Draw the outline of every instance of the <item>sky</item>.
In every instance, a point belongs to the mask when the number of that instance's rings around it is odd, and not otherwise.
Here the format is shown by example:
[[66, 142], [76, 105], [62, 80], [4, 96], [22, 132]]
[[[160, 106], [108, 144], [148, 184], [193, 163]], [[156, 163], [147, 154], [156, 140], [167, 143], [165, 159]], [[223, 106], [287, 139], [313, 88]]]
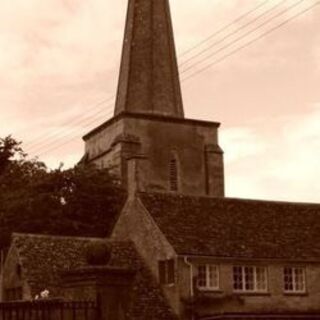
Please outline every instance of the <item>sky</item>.
[[[226, 196], [233, 197], [320, 203], [320, 9], [318, 5], [286, 24], [284, 22], [320, 2], [312, 0], [170, 0], [182, 86], [185, 113], [187, 117], [221, 122], [220, 143], [225, 153]], [[0, 7], [0, 108], [1, 114], [0, 137], [10, 135], [23, 142], [23, 146], [32, 158], [37, 156], [53, 169], [62, 162], [68, 167], [74, 165], [83, 155], [84, 145], [81, 137], [96, 126], [111, 117], [113, 110], [113, 98], [116, 92], [127, 0], [2, 0]], [[238, 19], [251, 10], [249, 15]]]

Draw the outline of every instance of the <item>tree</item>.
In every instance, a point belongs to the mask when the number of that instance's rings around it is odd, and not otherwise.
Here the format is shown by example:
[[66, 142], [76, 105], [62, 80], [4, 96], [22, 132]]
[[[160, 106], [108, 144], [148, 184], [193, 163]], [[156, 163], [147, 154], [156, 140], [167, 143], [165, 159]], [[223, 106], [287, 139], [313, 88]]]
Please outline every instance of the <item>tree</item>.
[[19, 156], [17, 157], [22, 158], [25, 156], [20, 146], [21, 143], [20, 143], [15, 140], [10, 136], [9, 136], [5, 138], [0, 138], [0, 175], [2, 175], [7, 168], [12, 162], [12, 158], [15, 156]]
[[55, 170], [48, 170], [45, 164], [35, 159], [29, 159], [22, 149], [20, 144], [10, 137], [0, 140], [0, 157], [1, 161], [0, 178], [0, 248], [9, 244], [11, 232], [39, 233], [44, 234], [103, 237], [108, 235], [126, 199], [126, 193], [119, 185], [116, 179], [111, 176], [107, 170], [98, 170], [94, 166], [82, 165], [66, 170], [61, 167]]

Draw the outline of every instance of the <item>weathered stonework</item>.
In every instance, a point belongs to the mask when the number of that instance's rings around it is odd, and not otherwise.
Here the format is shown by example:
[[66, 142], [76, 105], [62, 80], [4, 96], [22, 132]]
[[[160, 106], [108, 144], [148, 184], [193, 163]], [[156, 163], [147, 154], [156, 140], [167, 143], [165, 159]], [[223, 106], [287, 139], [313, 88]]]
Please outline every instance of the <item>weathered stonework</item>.
[[[156, 279], [159, 283], [158, 261], [168, 259], [177, 259], [177, 255], [170, 244], [148, 214], [142, 203], [137, 199], [128, 202], [123, 211], [113, 231], [112, 236], [113, 239], [129, 239], [134, 242], [139, 253], [142, 257]], [[178, 286], [175, 283], [174, 285], [164, 286], [162, 288], [167, 298], [168, 302], [178, 315], [181, 313], [181, 306]], [[177, 284], [178, 279], [177, 277], [176, 282]], [[176, 270], [178, 267], [176, 264]]]
[[127, 319], [127, 315], [131, 306], [131, 294], [133, 287], [133, 282], [135, 275], [135, 271], [130, 269], [111, 267], [110, 266], [96, 267], [92, 266], [76, 270], [65, 272], [62, 277], [64, 288], [63, 292], [65, 298], [72, 301], [82, 300], [95, 301], [99, 306], [100, 313], [99, 315], [99, 319], [104, 320], [112, 319], [113, 320], [118, 320]]
[[[243, 314], [288, 314], [319, 313], [320, 285], [320, 264], [318, 256], [319, 249], [317, 245], [311, 246], [310, 238], [316, 239], [318, 227], [317, 223], [320, 207], [316, 205], [279, 203], [275, 202], [192, 196], [138, 192], [134, 185], [135, 172], [140, 159], [132, 159], [129, 163], [129, 181], [133, 186], [129, 191], [129, 199], [115, 226], [112, 236], [116, 239], [131, 239], [135, 244], [138, 251], [159, 281], [159, 261], [167, 259], [175, 259], [175, 284], [161, 286], [172, 307], [182, 319], [190, 319], [191, 315], [208, 315], [228, 313]], [[246, 265], [263, 266], [267, 267], [268, 287], [267, 292], [233, 292], [233, 265]], [[307, 293], [289, 294], [284, 292], [283, 270], [284, 266], [301, 266], [306, 268]], [[199, 291], [196, 286], [197, 268], [198, 264], [210, 264], [217, 265], [219, 270], [219, 289], [215, 291]]]
[[[141, 190], [169, 192], [169, 165], [173, 152], [176, 156], [179, 163], [178, 173], [179, 177], [179, 192], [186, 194], [218, 196], [224, 196], [224, 174], [223, 153], [218, 143], [218, 123], [183, 119], [177, 119], [165, 117], [139, 115], [135, 114], [124, 114], [112, 119], [84, 137], [86, 144], [86, 151], [89, 162], [95, 162], [97, 166], [110, 168], [119, 175], [125, 185], [127, 174], [127, 160], [136, 155], [143, 154], [146, 158], [145, 167], [139, 172], [140, 180], [145, 182]], [[118, 139], [119, 136], [126, 137], [135, 137], [135, 140], [129, 139]]]
[[7, 299], [5, 292], [9, 289], [9, 290], [21, 288], [22, 294], [22, 300], [29, 300], [33, 298], [30, 287], [25, 276], [22, 268], [21, 267], [21, 262], [16, 248], [12, 246], [10, 250], [9, 250], [7, 258], [3, 268], [3, 281], [0, 288], [2, 292], [2, 296], [0, 301]]
[[[262, 313], [269, 314], [277, 312], [301, 312], [319, 311], [320, 287], [320, 264], [312, 262], [295, 263], [296, 266], [299, 265], [306, 267], [307, 292], [304, 294], [288, 294], [284, 293], [283, 284], [283, 275], [282, 271], [284, 266], [292, 265], [292, 261], [261, 260], [257, 261], [253, 260], [241, 261], [237, 259], [223, 260], [225, 259], [209, 258], [189, 257], [188, 261], [194, 266], [192, 275], [196, 278], [197, 274], [196, 265], [208, 263], [219, 266], [220, 281], [220, 286], [219, 290], [210, 292], [210, 291], [197, 292], [195, 284], [193, 290], [191, 289], [190, 272], [190, 268], [185, 262], [181, 256], [179, 262], [179, 285], [182, 300], [186, 302], [186, 308], [193, 301], [194, 310], [198, 315], [217, 314], [224, 312], [233, 313], [241, 312], [242, 313]], [[235, 293], [233, 290], [233, 283], [232, 266], [239, 265], [254, 265], [267, 267], [268, 279], [268, 291], [265, 293]], [[192, 299], [190, 292], [195, 292]]]
[[121, 179], [123, 186], [127, 186], [127, 159], [142, 154], [146, 157], [145, 166], [139, 173], [141, 181], [145, 181], [144, 185], [140, 184], [141, 190], [166, 191], [172, 190], [170, 186], [170, 161], [174, 153], [178, 166], [178, 187], [175, 191], [186, 194], [205, 195], [224, 197], [224, 174], [223, 153], [218, 143], [218, 123], [184, 119], [184, 114], [173, 33], [168, 0], [129, 0], [127, 18], [115, 111], [115, 116], [109, 121], [84, 136], [85, 144], [86, 160], [95, 164], [100, 168], [107, 168]]
[[168, 0], [129, 0], [128, 5], [127, 21], [124, 39], [117, 98], [115, 110], [115, 115], [125, 112], [162, 115], [183, 118], [183, 109], [177, 62]]

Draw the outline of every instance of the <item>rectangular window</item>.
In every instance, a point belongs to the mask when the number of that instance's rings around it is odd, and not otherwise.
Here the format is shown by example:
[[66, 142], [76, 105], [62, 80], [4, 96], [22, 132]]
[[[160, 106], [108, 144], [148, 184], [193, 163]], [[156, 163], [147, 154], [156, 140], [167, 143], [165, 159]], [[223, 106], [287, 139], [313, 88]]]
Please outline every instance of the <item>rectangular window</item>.
[[284, 270], [284, 291], [288, 293], [305, 293], [306, 291], [306, 283], [305, 272], [305, 268], [301, 267], [285, 267]]
[[159, 261], [159, 275], [160, 283], [163, 284], [174, 284], [175, 282], [175, 264], [174, 259], [169, 259], [171, 260], [163, 260]]
[[174, 157], [174, 159], [171, 159], [170, 164], [170, 190], [173, 191], [178, 191], [178, 166], [177, 161]]
[[218, 290], [219, 288], [219, 270], [218, 266], [214, 265], [207, 264], [203, 265], [198, 265], [198, 270], [197, 285], [200, 290]]
[[267, 281], [267, 270], [265, 267], [249, 266], [233, 266], [233, 285], [234, 291], [245, 292], [267, 292], [268, 288]]
[[22, 287], [18, 287], [14, 288], [8, 288], [4, 290], [4, 300], [8, 302], [13, 301], [22, 300], [23, 295], [22, 292]]

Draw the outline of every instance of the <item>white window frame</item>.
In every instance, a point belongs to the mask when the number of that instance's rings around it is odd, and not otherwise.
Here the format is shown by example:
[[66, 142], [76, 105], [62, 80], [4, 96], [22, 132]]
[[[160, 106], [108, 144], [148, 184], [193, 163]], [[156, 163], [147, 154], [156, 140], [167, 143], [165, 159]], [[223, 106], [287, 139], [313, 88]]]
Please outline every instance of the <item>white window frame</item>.
[[[284, 293], [289, 294], [303, 294], [307, 292], [306, 273], [306, 268], [302, 266], [285, 266], [283, 269], [283, 279]], [[292, 284], [292, 290], [286, 289], [286, 281], [285, 276], [286, 278], [285, 271], [287, 269], [291, 270]], [[296, 289], [300, 286], [297, 280], [297, 270], [302, 271], [302, 283], [303, 289]]]
[[[199, 274], [199, 268], [201, 267], [205, 267], [205, 269], [206, 281], [205, 279], [206, 285], [204, 286], [200, 286], [198, 280], [197, 283], [197, 288], [201, 291], [218, 291], [220, 288], [220, 270], [218, 265], [214, 264], [198, 264], [197, 266], [197, 270]], [[216, 274], [215, 274], [217, 281], [217, 282], [216, 286], [212, 286], [210, 283], [210, 274], [212, 270], [212, 268], [214, 269]]]
[[[268, 271], [266, 266], [262, 266], [242, 265], [234, 265], [232, 269], [233, 273], [233, 291], [239, 293], [267, 293], [268, 291]], [[235, 289], [234, 276], [234, 268], [241, 268], [242, 285], [242, 289]], [[252, 268], [253, 270], [253, 289], [247, 289], [246, 286], [247, 283], [245, 269], [247, 268]], [[265, 288], [263, 289], [258, 288], [257, 271], [258, 269], [262, 269], [264, 270], [265, 284]]]

